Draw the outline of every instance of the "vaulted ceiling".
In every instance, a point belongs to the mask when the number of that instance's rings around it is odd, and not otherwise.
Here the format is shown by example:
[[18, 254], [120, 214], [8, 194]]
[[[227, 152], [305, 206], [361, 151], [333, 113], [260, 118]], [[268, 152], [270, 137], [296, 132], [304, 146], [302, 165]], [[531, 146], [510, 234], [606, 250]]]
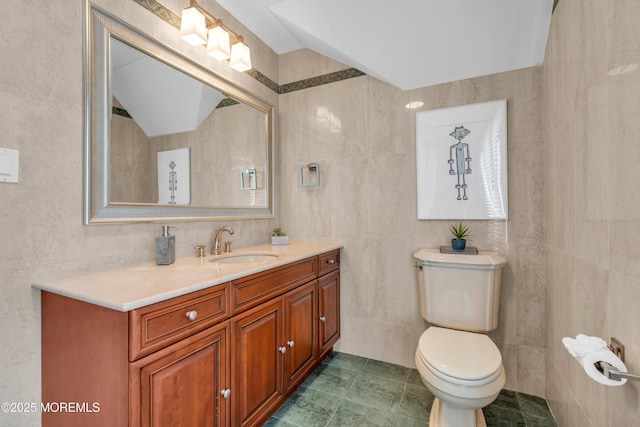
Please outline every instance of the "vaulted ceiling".
[[302, 48], [308, 48], [405, 90], [533, 66], [543, 61], [547, 36], [554, 0], [241, 0], [217, 0], [219, 4], [238, 19], [277, 53], [281, 54]]

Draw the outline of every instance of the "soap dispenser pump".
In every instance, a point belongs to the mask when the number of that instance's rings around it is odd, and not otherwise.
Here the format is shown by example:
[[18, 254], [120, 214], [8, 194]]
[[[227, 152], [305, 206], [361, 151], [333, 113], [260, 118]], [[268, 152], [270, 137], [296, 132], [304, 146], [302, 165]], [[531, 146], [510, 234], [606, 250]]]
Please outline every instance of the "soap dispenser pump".
[[172, 264], [175, 260], [175, 236], [169, 235], [169, 229], [174, 227], [166, 226], [162, 226], [162, 235], [156, 238], [156, 265], [167, 265]]

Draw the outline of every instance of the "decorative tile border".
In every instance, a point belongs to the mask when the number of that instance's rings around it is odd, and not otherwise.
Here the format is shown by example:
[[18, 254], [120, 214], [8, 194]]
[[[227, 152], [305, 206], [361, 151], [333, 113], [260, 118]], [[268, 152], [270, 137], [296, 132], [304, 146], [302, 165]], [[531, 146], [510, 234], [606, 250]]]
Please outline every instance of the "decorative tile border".
[[354, 68], [347, 69], [327, 74], [295, 82], [286, 84], [279, 87], [278, 93], [282, 94], [313, 87], [331, 83], [365, 75], [366, 74]]
[[278, 84], [274, 82], [255, 68], [250, 69], [244, 73], [247, 74], [255, 79], [276, 93], [278, 93], [279, 88]]
[[239, 104], [239, 102], [234, 99], [227, 97], [220, 101], [216, 108], [217, 109], [230, 106]]
[[159, 17], [179, 30], [181, 23], [181, 17], [180, 17], [155, 0], [133, 0], [133, 1], [147, 9]]
[[132, 118], [126, 109], [121, 108], [117, 107], [113, 106], [115, 107], [112, 107], [112, 114], [113, 114], [128, 118]]
[[[354, 68], [352, 68], [287, 84], [280, 86], [258, 70], [254, 69], [244, 72], [276, 93], [282, 94], [335, 82], [355, 77], [366, 75], [366, 74]], [[156, 0], [132, 0], [136, 3], [150, 11], [163, 20], [178, 29], [180, 29], [181, 17], [177, 15]]]
[[[239, 104], [239, 102], [234, 99], [228, 97], [223, 99], [219, 103], [214, 109], [217, 109], [230, 106]], [[112, 114], [113, 114], [128, 118], [133, 119], [126, 109], [118, 107], [112, 106]]]

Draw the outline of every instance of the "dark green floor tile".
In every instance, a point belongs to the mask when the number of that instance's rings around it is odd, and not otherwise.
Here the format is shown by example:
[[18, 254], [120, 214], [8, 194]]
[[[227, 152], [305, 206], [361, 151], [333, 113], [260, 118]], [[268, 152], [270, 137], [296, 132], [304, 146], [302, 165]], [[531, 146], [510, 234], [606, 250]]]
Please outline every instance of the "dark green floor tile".
[[497, 406], [503, 408], [519, 411], [520, 409], [519, 402], [516, 393], [512, 391], [508, 390], [502, 390], [494, 402], [489, 406]]
[[549, 418], [541, 417], [534, 415], [523, 413], [523, 419], [524, 417], [526, 427], [557, 427], [557, 425], [553, 418]]
[[407, 383], [413, 385], [420, 385], [424, 386], [424, 384], [419, 373], [416, 369], [411, 369]]
[[430, 412], [435, 397], [425, 386], [415, 386], [407, 384], [398, 410], [398, 414], [425, 421], [428, 421]]
[[383, 410], [375, 409], [349, 401], [343, 401], [328, 422], [327, 427], [388, 427], [393, 424], [395, 415], [387, 411]]
[[325, 425], [341, 401], [338, 397], [319, 391], [304, 387], [300, 387], [283, 405], [276, 413], [274, 417], [291, 424], [303, 427], [321, 427]]
[[368, 359], [365, 365], [362, 369], [362, 372], [386, 378], [404, 383], [408, 382], [407, 381], [412, 368], [403, 367], [403, 366]]
[[[264, 426], [271, 427], [365, 427], [428, 427], [428, 419], [434, 397], [422, 382], [417, 370], [334, 351], [323, 362]], [[542, 398], [526, 394], [503, 390], [492, 404], [482, 410], [489, 427], [557, 427], [546, 401]]]
[[552, 419], [553, 417], [547, 403], [545, 399], [536, 396], [530, 395], [523, 393], [517, 393], [517, 398], [522, 412], [540, 417]]
[[303, 386], [338, 396], [343, 396], [347, 390], [353, 383], [358, 374], [358, 372], [352, 370], [340, 368], [329, 364], [324, 364], [319, 367], [304, 381]]
[[328, 364], [333, 366], [351, 370], [360, 371], [366, 363], [368, 359], [362, 357], [334, 351], [328, 356], [324, 359], [323, 364]]
[[428, 421], [421, 420], [412, 418], [405, 416], [401, 415], [395, 418], [394, 427], [428, 427]]
[[360, 373], [352, 385], [347, 391], [344, 398], [350, 401], [364, 405], [373, 408], [396, 412], [404, 390], [404, 383], [399, 382], [376, 376]]
[[522, 414], [518, 411], [499, 407], [497, 406], [491, 405], [483, 409], [483, 411], [487, 425], [487, 427], [527, 427]]
[[264, 424], [264, 427], [298, 427], [297, 425], [291, 424], [279, 419], [272, 417]]

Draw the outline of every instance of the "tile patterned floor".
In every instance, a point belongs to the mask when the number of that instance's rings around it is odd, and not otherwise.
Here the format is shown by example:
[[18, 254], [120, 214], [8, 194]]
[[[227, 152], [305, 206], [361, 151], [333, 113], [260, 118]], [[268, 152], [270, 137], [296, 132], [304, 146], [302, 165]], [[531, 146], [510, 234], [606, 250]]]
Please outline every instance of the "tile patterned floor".
[[[284, 404], [265, 425], [265, 427], [337, 427], [341, 426], [382, 427], [417, 427], [428, 426], [428, 415], [434, 397], [423, 384], [416, 370], [334, 351]], [[488, 427], [557, 427], [545, 400], [535, 396], [504, 390], [493, 404], [483, 409]]]

